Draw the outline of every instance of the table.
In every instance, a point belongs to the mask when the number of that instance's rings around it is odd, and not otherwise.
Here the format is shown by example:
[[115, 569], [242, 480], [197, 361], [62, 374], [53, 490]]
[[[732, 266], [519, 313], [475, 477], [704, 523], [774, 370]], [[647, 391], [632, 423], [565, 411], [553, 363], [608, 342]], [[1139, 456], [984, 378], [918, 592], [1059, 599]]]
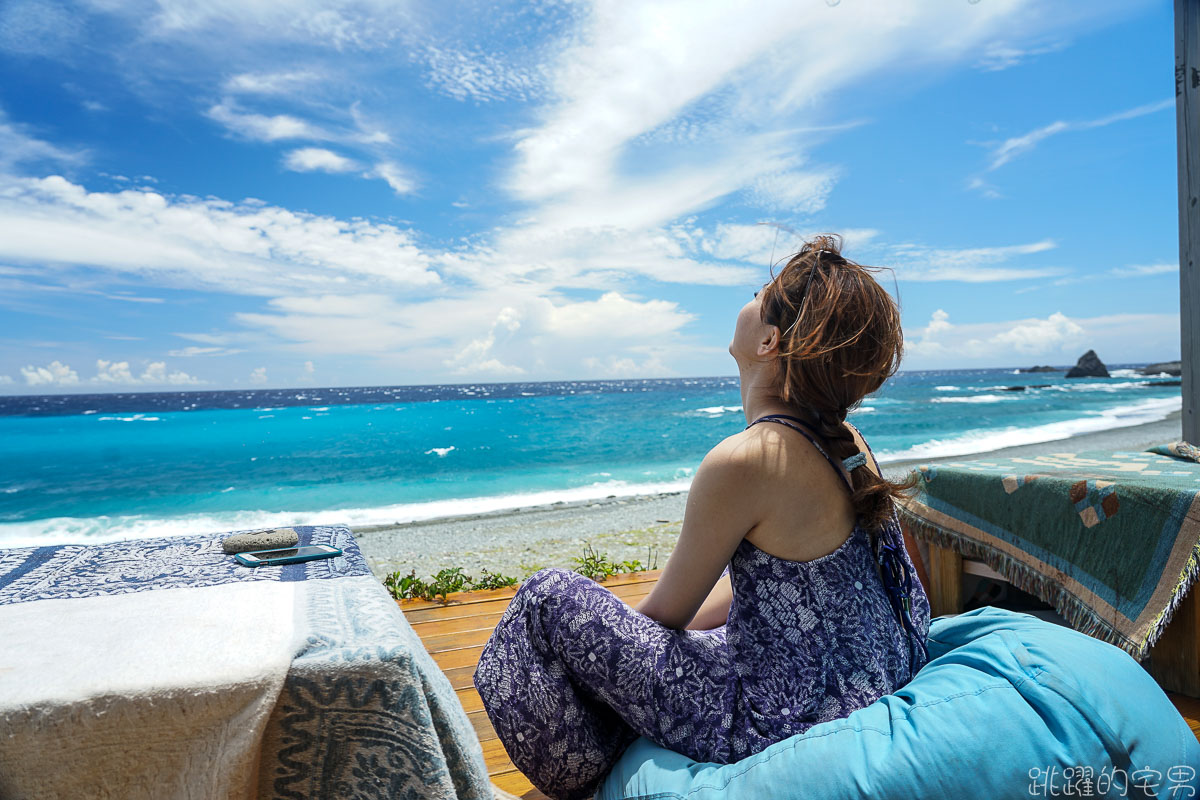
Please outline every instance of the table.
[[388, 593], [372, 575], [349, 529], [337, 526], [296, 527], [302, 544], [328, 543], [343, 550], [342, 557], [275, 567], [243, 568], [220, 549], [225, 534], [138, 540], [103, 544], [0, 550], [0, 797], [225, 798], [492, 798], [480, 744], [454, 692]]
[[901, 520], [908, 532], [930, 545], [930, 595], [935, 614], [954, 611], [963, 557], [976, 558], [1017, 586], [1050, 604], [1075, 628], [1121, 647], [1148, 666], [1166, 689], [1200, 697], [1200, 611], [1193, 586], [1200, 571], [1200, 463], [1173, 454], [1165, 447], [1156, 452], [1065, 452], [1033, 457], [952, 462], [918, 467], [917, 494], [901, 504]]

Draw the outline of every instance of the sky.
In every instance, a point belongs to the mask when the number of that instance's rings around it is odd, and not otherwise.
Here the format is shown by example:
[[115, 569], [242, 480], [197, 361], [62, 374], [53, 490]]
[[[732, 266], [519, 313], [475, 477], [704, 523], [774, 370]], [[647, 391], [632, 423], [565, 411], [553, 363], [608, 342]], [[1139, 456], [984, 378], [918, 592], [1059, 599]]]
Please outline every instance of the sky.
[[728, 347], [737, 313], [779, 262], [815, 233], [840, 233], [846, 257], [872, 267], [900, 303], [905, 333], [903, 370], [1072, 364], [1089, 347], [1110, 364], [1179, 358], [1179, 292], [1172, 11], [1170, 0], [928, 0], [761, 0], [750, 6], [726, 2], [313, 0], [0, 0], [0, 394], [377, 385], [734, 375]]

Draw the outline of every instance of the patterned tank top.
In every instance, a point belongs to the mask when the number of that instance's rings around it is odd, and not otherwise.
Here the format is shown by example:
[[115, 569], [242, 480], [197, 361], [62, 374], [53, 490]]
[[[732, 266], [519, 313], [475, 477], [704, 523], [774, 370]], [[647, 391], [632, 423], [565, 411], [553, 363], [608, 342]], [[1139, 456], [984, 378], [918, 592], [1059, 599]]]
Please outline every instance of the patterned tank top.
[[[877, 534], [873, 550], [869, 532], [857, 522], [848, 539], [830, 554], [808, 561], [793, 561], [770, 555], [743, 538], [730, 562], [730, 571], [734, 596], [725, 630], [734, 671], [730, 757], [734, 760], [825, 721], [839, 719], [904, 686], [929, 658], [925, 645], [929, 627], [930, 605], [905, 548], [895, 512]], [[777, 422], [799, 432], [811, 442], [849, 485], [846, 477], [799, 418], [773, 414], [750, 423]]]

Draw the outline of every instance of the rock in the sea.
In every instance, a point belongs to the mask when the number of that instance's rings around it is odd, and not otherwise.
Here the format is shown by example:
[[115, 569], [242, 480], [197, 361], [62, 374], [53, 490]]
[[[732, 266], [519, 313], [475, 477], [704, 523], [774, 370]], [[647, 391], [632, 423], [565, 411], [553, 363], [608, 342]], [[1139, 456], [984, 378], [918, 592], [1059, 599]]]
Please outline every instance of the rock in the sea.
[[1018, 369], [1018, 373], [1033, 373], [1056, 372], [1062, 372], [1062, 368], [1042, 365], [1044, 366], [1035, 366], [1030, 368]]
[[1172, 361], [1168, 362], [1162, 362], [1148, 365], [1141, 369], [1141, 374], [1148, 375], [1167, 374], [1173, 376], [1181, 376], [1181, 361]]
[[1066, 374], [1065, 378], [1092, 377], [1102, 377], [1106, 378], [1110, 377], [1108, 370], [1098, 357], [1094, 350], [1090, 350], [1080, 357], [1076, 365], [1069, 370]]

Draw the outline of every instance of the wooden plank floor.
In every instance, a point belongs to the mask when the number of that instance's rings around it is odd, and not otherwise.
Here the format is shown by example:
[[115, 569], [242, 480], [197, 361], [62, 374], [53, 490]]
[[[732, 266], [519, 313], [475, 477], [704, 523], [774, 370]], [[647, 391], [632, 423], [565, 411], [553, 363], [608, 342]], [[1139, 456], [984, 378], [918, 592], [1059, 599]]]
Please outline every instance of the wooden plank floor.
[[[495, 733], [484, 711], [480, 697], [473, 686], [473, 675], [482, 649], [515, 592], [515, 588], [449, 594], [449, 603], [422, 601], [400, 601], [399, 605], [435, 661], [447, 675], [480, 739], [490, 780], [498, 787], [526, 800], [545, 797], [513, 765]], [[661, 574], [660, 570], [611, 577], [602, 584], [632, 606], [648, 593]]]
[[[473, 687], [473, 674], [483, 647], [515, 592], [515, 588], [457, 593], [449, 595], [449, 603], [422, 601], [400, 601], [399, 605], [435, 661], [447, 675], [480, 739], [490, 779], [499, 788], [525, 799], [544, 798], [512, 764], [486, 716], [480, 697]], [[633, 605], [648, 593], [661, 574], [660, 570], [611, 577], [603, 584], [628, 604]], [[1170, 698], [1195, 734], [1200, 740], [1200, 700], [1168, 692]]]

